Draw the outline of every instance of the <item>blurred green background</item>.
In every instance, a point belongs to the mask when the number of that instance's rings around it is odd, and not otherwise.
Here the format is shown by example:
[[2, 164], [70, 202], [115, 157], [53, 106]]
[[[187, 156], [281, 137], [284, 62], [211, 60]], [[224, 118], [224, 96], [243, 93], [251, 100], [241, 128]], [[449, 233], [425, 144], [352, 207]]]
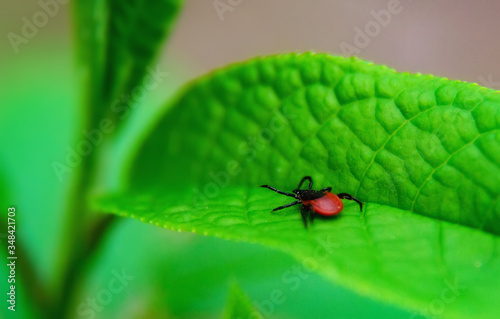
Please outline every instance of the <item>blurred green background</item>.
[[[73, 306], [75, 318], [91, 318], [78, 312], [78, 306], [103, 292], [116, 272], [124, 270], [134, 278], [97, 313], [95, 318], [214, 318], [222, 314], [231, 284], [237, 282], [255, 304], [268, 300], [273, 289], [283, 290], [286, 300], [274, 309], [271, 318], [319, 318], [323, 317], [356, 318], [408, 318], [411, 314], [388, 305], [384, 305], [330, 284], [317, 275], [309, 273], [294, 292], [281, 279], [284, 273], [298, 267], [299, 263], [283, 253], [254, 245], [169, 231], [127, 219], [114, 226], [82, 284]], [[70, 173], [61, 183], [53, 171], [52, 162], [65, 160], [66, 147], [74, 145], [80, 134], [76, 129], [81, 112], [80, 108], [81, 90], [78, 72], [75, 67], [70, 8], [71, 3], [60, 6], [60, 11], [15, 53], [7, 35], [11, 32], [20, 34], [24, 17], [31, 17], [41, 9], [38, 1], [3, 4], [0, 26], [4, 37], [0, 48], [1, 78], [0, 137], [0, 176], [3, 182], [2, 211], [12, 205], [16, 207], [17, 235], [24, 244], [28, 255], [35, 265], [37, 273], [50, 292], [56, 287], [61, 263], [59, 256], [67, 197], [72, 180]], [[160, 57], [159, 69], [170, 73], [159, 88], [151, 92], [132, 120], [119, 145], [112, 150], [113, 157], [108, 159], [106, 189], [116, 188], [121, 155], [132, 142], [131, 138], [165, 103], [172, 94], [187, 81], [218, 67], [255, 56], [281, 52], [316, 50], [342, 55], [341, 43], [353, 43], [357, 28], [361, 28], [374, 19], [371, 12], [387, 8], [389, 1], [317, 1], [313, 2], [283, 1], [242, 1], [220, 19], [211, 1], [187, 1], [169, 41]], [[500, 29], [500, 3], [489, 1], [462, 1], [452, 3], [425, 1], [400, 1], [402, 10], [357, 54], [362, 58], [388, 65], [400, 71], [420, 72], [478, 83], [496, 89], [500, 89], [500, 42], [496, 39]], [[16, 315], [8, 311], [6, 302], [0, 311], [4, 318], [38, 317], [19, 287]], [[0, 275], [6, 279], [7, 268], [1, 266]], [[6, 241], [6, 230], [1, 229], [0, 240]], [[152, 248], [161, 250], [153, 253]]]

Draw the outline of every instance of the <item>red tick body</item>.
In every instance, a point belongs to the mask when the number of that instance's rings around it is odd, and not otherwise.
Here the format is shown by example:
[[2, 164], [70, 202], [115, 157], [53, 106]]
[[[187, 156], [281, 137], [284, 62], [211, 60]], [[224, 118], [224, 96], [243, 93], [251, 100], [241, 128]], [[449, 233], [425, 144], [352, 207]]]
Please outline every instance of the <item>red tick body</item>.
[[[316, 214], [327, 216], [333, 216], [339, 214], [343, 208], [343, 203], [341, 199], [355, 200], [360, 205], [360, 209], [362, 212], [362, 205], [361, 201], [351, 195], [344, 193], [335, 194], [331, 192], [331, 186], [317, 191], [312, 189], [313, 182], [311, 176], [305, 176], [301, 181], [296, 189], [289, 193], [278, 190], [268, 185], [261, 185], [261, 186], [272, 190], [280, 194], [295, 198], [298, 200], [286, 205], [275, 208], [273, 212], [284, 208], [299, 204], [302, 204], [301, 211], [302, 218], [307, 229], [307, 218], [309, 218], [311, 223], [312, 223]], [[305, 190], [300, 189], [305, 180], [309, 180], [309, 187]]]
[[310, 200], [305, 200], [301, 199], [301, 203], [306, 206], [311, 206], [312, 210], [321, 215], [327, 216], [331, 216], [339, 214], [343, 208], [343, 204], [340, 198], [336, 194], [329, 192], [325, 191], [324, 196], [316, 199]]

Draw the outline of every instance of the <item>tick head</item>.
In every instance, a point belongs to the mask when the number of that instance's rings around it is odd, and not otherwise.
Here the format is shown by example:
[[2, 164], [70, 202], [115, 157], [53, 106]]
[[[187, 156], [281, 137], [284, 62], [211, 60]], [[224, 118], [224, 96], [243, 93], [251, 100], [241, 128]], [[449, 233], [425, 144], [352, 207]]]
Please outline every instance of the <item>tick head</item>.
[[314, 200], [322, 197], [326, 194], [322, 191], [310, 190], [297, 190], [296, 194], [300, 200], [307, 200], [305, 201]]

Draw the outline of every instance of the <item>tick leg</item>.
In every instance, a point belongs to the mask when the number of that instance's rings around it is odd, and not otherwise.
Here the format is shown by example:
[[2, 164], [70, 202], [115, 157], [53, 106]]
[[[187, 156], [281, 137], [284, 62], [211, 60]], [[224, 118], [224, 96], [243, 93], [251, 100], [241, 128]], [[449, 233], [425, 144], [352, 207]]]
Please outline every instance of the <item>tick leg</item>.
[[324, 192], [326, 191], [327, 192], [331, 192], [332, 188], [330, 187], [325, 188], [320, 190]]
[[310, 223], [312, 224], [316, 215], [315, 213], [316, 212], [312, 210], [311, 207], [308, 207], [308, 209], [310, 213]]
[[358, 199], [351, 195], [346, 193], [341, 193], [337, 194], [337, 196], [342, 199], [345, 199], [352, 200], [358, 203], [360, 207], [360, 211], [362, 211], [362, 202]]
[[308, 228], [307, 221], [310, 210], [309, 209], [307, 206], [303, 205], [301, 208], [301, 213], [305, 228], [307, 229]]
[[268, 185], [263, 185], [259, 186], [262, 187], [267, 188], [280, 194], [292, 197], [297, 199], [298, 198], [296, 194], [289, 193], [278, 190], [275, 188]]
[[293, 202], [289, 204], [284, 205], [276, 208], [272, 210], [272, 212], [286, 208], [291, 206], [296, 205], [301, 203], [301, 201], [297, 201]]
[[304, 182], [304, 181], [308, 180], [309, 182], [309, 184], [308, 189], [311, 190], [313, 185], [312, 178], [310, 176], [306, 176], [300, 181], [299, 185], [296, 190], [300, 190], [302, 185]]

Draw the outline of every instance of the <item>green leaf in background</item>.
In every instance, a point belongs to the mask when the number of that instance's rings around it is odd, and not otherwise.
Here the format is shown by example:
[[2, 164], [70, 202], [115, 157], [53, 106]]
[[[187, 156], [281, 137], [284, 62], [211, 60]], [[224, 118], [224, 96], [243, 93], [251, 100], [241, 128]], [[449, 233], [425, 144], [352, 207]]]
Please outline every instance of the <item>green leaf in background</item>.
[[262, 316], [254, 306], [248, 296], [242, 290], [237, 283], [233, 283], [230, 290], [229, 295], [228, 301], [224, 315], [223, 319], [248, 318], [262, 318]]
[[[497, 92], [471, 84], [429, 76], [396, 73], [391, 69], [362, 61], [319, 54], [289, 54], [256, 59], [229, 67], [204, 77], [191, 84], [151, 130], [130, 170], [129, 191], [102, 199], [97, 205], [101, 210], [135, 218], [163, 227], [264, 244], [288, 252], [312, 269], [339, 283], [364, 294], [413, 309], [425, 315], [441, 315], [447, 317], [491, 317], [499, 314], [493, 302], [500, 297], [498, 273], [500, 269], [499, 233], [500, 153], [499, 114], [500, 96]], [[293, 190], [303, 175], [312, 175], [318, 188], [332, 186], [334, 192], [349, 192], [367, 203], [361, 215], [356, 203], [347, 203], [341, 216], [333, 220], [317, 220], [308, 232], [302, 226], [297, 207], [283, 211], [283, 215], [269, 214], [269, 210], [290, 201], [256, 185], [269, 184], [284, 190]]]
[[[308, 271], [289, 255], [265, 246], [224, 240], [214, 237], [200, 236], [190, 233], [171, 232], [130, 219], [121, 221], [110, 231], [109, 238], [104, 244], [97, 260], [82, 288], [72, 307], [74, 317], [79, 317], [84, 312], [89, 310], [88, 298], [97, 296], [113, 277], [113, 270], [123, 271], [134, 277], [123, 290], [113, 296], [112, 301], [96, 313], [96, 319], [120, 317], [129, 318], [221, 318], [227, 303], [229, 289], [235, 281], [252, 301], [257, 308], [264, 307], [264, 316], [271, 312], [274, 318], [326, 318], [335, 313], [336, 318], [368, 318], [374, 314], [389, 319], [408, 317], [409, 313], [388, 305], [365, 298], [331, 283], [315, 273]], [[274, 291], [281, 291], [285, 300], [270, 310], [268, 301]], [[289, 281], [283, 281], [284, 275]]]
[[93, 0], [91, 1], [76, 1], [74, 7], [74, 14], [77, 33], [77, 50], [79, 59], [85, 66], [86, 80], [89, 86], [91, 96], [89, 101], [95, 108], [95, 119], [100, 120], [107, 111], [113, 119], [122, 117], [133, 104], [138, 103], [142, 100], [147, 85], [142, 82], [144, 77], [149, 73], [149, 77], [154, 77], [158, 71], [151, 63], [157, 55], [162, 44], [171, 31], [182, 4], [183, 0], [162, 0], [158, 1], [136, 0], [121, 1], [113, 0]]
[[[0, 124], [1, 147], [0, 154], [0, 170], [5, 171], [5, 185], [10, 192], [3, 207], [14, 205], [17, 211], [16, 241], [18, 254], [23, 247], [23, 256], [18, 258], [23, 261], [16, 269], [18, 280], [19, 309], [16, 313], [17, 318], [43, 318], [39, 308], [30, 307], [30, 303], [34, 304], [38, 303], [47, 308], [51, 306], [52, 299], [58, 290], [56, 282], [60, 281], [61, 249], [61, 236], [65, 219], [63, 213], [68, 192], [71, 188], [69, 174], [65, 174], [62, 183], [53, 167], [54, 161], [64, 163], [68, 153], [67, 147], [74, 148], [74, 137], [71, 133], [79, 126], [77, 109], [68, 106], [74, 105], [77, 85], [73, 77], [70, 47], [51, 42], [40, 45], [33, 44], [33, 48], [27, 51], [18, 59], [12, 61], [2, 69], [4, 77], [9, 78], [0, 94], [0, 99], [5, 103], [2, 112]], [[32, 267], [36, 272], [28, 274], [24, 271], [25, 267]], [[41, 285], [45, 293], [39, 293]], [[25, 299], [22, 290], [28, 293]], [[32, 317], [27, 314], [35, 312]], [[32, 155], [36, 153], [36, 161]]]

